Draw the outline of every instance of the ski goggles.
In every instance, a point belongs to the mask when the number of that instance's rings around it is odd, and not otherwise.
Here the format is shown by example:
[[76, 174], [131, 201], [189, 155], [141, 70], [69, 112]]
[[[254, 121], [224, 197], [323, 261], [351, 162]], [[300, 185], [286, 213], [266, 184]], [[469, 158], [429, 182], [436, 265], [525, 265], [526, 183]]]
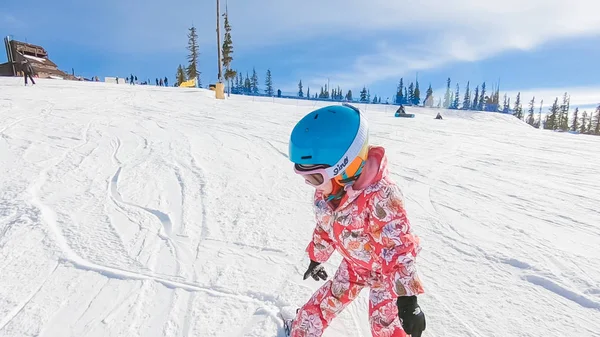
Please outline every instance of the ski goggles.
[[300, 175], [304, 178], [306, 183], [314, 187], [320, 187], [327, 183], [331, 178], [327, 171], [331, 167], [328, 165], [309, 165], [295, 164], [294, 167], [295, 173]]

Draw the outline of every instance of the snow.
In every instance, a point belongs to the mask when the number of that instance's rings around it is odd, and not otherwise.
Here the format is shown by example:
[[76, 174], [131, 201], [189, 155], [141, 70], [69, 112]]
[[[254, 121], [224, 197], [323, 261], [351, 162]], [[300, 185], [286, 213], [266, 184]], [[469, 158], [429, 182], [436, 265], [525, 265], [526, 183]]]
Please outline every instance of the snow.
[[[105, 83], [39, 80], [34, 87], [23, 87], [19, 78], [0, 78], [0, 336], [277, 336], [277, 313], [281, 307], [302, 305], [321, 283], [301, 278], [309, 262], [304, 251], [312, 232], [311, 189], [295, 175], [287, 158], [287, 141], [294, 122], [323, 102], [233, 96], [225, 101], [214, 100], [212, 91], [194, 89], [117, 85]], [[445, 120], [433, 120], [438, 109], [406, 108], [417, 116], [413, 119], [393, 118], [393, 106], [360, 105], [370, 119], [372, 142], [386, 147], [393, 177], [403, 190], [410, 219], [424, 246], [417, 265], [427, 291], [419, 300], [427, 317], [426, 336], [600, 336], [600, 150], [600, 137], [538, 131], [509, 116], [489, 113], [442, 111]], [[366, 291], [331, 324], [324, 337], [370, 336]], [[341, 258], [336, 253], [325, 266], [332, 275]]]
[[23, 56], [30, 59], [43, 63], [47, 60], [44, 58], [37, 57], [29, 55], [24, 54], [20, 54]]

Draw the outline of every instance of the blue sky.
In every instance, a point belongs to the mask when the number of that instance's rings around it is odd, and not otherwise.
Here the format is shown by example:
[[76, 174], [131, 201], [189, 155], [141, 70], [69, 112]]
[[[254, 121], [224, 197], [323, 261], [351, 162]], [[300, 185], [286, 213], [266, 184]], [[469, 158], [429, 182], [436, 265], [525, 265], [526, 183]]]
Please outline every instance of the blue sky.
[[[272, 70], [275, 87], [287, 92], [296, 91], [299, 78], [313, 93], [329, 80], [331, 85], [357, 93], [365, 84], [374, 95], [392, 97], [399, 78], [412, 79], [418, 74], [422, 91], [431, 83], [437, 97], [441, 96], [447, 76], [460, 83], [462, 92], [467, 81], [477, 84], [486, 81], [489, 86], [500, 79], [501, 90], [513, 96], [520, 90], [527, 101], [534, 95], [549, 102], [566, 91], [570, 92], [573, 106], [591, 107], [600, 103], [600, 15], [600, 0], [507, 0], [491, 2], [476, 0], [426, 0], [416, 1], [394, 0], [305, 0], [300, 2], [279, 0], [228, 0], [234, 47], [234, 68], [246, 72], [256, 67], [262, 85], [267, 67]], [[216, 82], [215, 1], [176, 0], [169, 2], [154, 0], [58, 0], [54, 1], [22, 0], [0, 3], [0, 34], [44, 46], [60, 68], [84, 76], [124, 76], [133, 73], [142, 79], [168, 76], [173, 81], [177, 64], [186, 62], [186, 29], [194, 23], [200, 35], [200, 67], [203, 85]], [[0, 53], [0, 63], [6, 60], [4, 53]]]

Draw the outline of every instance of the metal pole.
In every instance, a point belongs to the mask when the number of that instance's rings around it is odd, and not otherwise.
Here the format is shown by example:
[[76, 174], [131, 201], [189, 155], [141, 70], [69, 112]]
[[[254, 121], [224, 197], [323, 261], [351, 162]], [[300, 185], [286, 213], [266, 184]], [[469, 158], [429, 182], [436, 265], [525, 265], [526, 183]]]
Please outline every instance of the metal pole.
[[219, 4], [220, 0], [216, 0], [217, 8], [216, 16], [217, 20], [217, 40], [218, 60], [218, 82], [222, 84], [222, 72], [221, 53], [220, 32], [220, 13]]

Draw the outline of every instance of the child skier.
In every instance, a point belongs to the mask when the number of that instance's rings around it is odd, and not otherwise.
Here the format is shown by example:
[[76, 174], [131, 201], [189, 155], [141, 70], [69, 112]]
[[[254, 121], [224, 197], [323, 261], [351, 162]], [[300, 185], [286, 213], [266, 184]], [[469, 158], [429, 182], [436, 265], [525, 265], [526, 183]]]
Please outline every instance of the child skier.
[[295, 165], [295, 172], [303, 177], [308, 184], [315, 187], [314, 206], [316, 217], [316, 227], [307, 249], [311, 262], [304, 276], [305, 281], [309, 276], [318, 281], [327, 279], [328, 275], [321, 264], [327, 261], [334, 251], [338, 251], [343, 259], [333, 279], [326, 282], [297, 313], [291, 328], [291, 337], [320, 337], [334, 317], [356, 298], [364, 287], [370, 288], [369, 305], [369, 320], [373, 337], [387, 337], [420, 336], [426, 325], [425, 317], [417, 302], [417, 296], [425, 291], [416, 272], [415, 261], [419, 249], [419, 238], [411, 232], [411, 227], [404, 208], [402, 193], [388, 175], [386, 155], [384, 148], [368, 145], [368, 122], [356, 107], [345, 104], [341, 106], [329, 106], [311, 112], [298, 122], [291, 133], [289, 148], [289, 158]]

